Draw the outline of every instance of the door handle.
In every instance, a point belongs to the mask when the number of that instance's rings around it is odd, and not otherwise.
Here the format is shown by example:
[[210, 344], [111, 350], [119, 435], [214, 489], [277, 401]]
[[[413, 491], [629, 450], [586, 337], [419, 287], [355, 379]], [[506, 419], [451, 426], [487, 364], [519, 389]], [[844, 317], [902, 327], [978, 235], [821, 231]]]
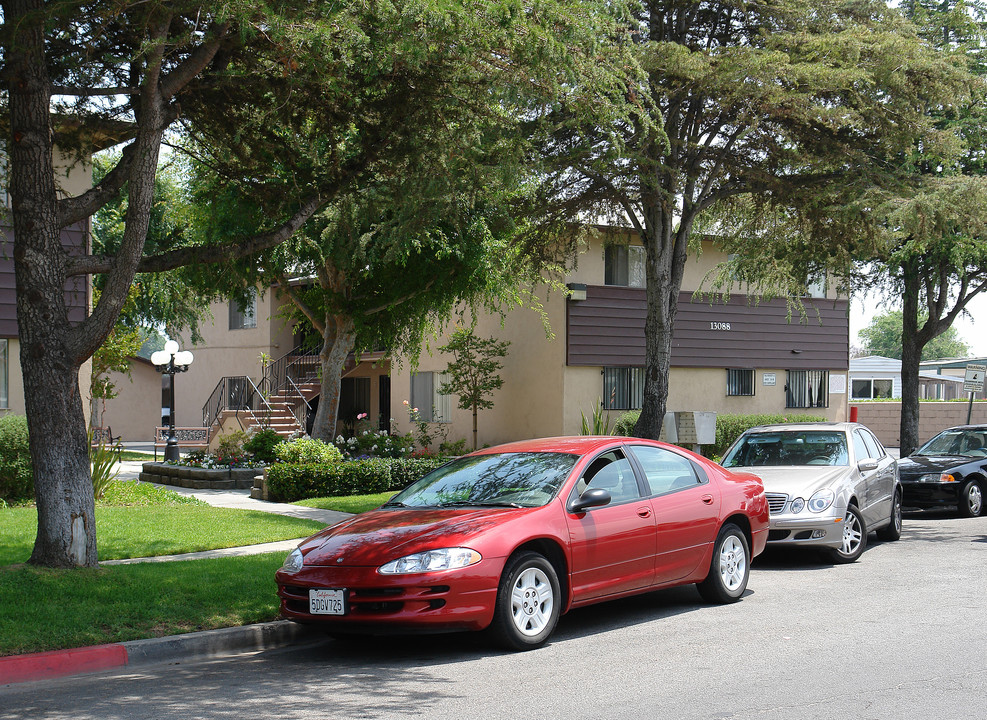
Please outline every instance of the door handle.
[[642, 518], [646, 518], [650, 517], [651, 513], [650, 508], [641, 507], [637, 510], [637, 514]]
[[713, 503], [714, 499], [712, 495], [710, 494], [705, 494], [701, 496], [701, 499], [703, 503], [709, 505]]

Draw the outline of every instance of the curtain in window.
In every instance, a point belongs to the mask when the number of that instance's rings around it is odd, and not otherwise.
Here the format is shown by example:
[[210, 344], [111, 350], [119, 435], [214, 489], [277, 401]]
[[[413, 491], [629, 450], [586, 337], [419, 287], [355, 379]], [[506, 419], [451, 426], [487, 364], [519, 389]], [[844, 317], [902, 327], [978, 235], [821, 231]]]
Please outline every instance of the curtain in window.
[[786, 393], [786, 407], [793, 408], [828, 407], [828, 371], [820, 370], [789, 370], [787, 374]]
[[604, 371], [603, 406], [606, 409], [640, 409], [643, 404], [644, 368], [638, 367], [606, 367]]

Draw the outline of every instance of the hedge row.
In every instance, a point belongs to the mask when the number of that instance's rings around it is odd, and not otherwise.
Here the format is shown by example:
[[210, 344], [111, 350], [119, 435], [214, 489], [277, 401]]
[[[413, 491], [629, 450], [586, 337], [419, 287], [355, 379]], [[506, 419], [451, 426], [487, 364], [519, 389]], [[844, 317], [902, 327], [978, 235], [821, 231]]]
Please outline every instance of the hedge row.
[[308, 498], [368, 494], [401, 489], [405, 487], [446, 462], [447, 458], [373, 458], [339, 463], [300, 464], [276, 463], [268, 468], [268, 490], [272, 501], [289, 502]]
[[[745, 431], [753, 427], [770, 424], [821, 421], [825, 419], [819, 416], [807, 414], [723, 414], [716, 417], [716, 441], [714, 445], [708, 446], [703, 446], [703, 453], [710, 457], [720, 457], [732, 443]], [[634, 427], [640, 415], [640, 410], [625, 412], [617, 420], [613, 429], [613, 434], [628, 436], [632, 435]]]

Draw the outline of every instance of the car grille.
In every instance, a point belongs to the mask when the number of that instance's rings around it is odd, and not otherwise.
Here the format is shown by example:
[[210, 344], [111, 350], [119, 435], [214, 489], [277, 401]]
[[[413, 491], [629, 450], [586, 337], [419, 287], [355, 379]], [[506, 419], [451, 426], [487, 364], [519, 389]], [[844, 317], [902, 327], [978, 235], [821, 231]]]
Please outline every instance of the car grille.
[[788, 498], [788, 494], [770, 493], [766, 493], [766, 498], [768, 502], [770, 514], [777, 514], [782, 512], [787, 504]]
[[[398, 613], [408, 608], [422, 611], [439, 609], [447, 603], [445, 597], [449, 591], [449, 586], [430, 586], [424, 587], [394, 588], [396, 587], [350, 589], [348, 595], [349, 616], [371, 616]], [[294, 612], [307, 615], [309, 610], [308, 587], [286, 585], [282, 587], [282, 595], [286, 608]]]

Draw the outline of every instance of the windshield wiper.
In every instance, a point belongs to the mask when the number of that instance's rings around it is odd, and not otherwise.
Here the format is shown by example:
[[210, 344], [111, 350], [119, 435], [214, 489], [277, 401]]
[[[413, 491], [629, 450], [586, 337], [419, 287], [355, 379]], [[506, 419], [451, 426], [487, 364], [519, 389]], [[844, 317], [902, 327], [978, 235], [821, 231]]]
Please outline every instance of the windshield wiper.
[[437, 505], [437, 507], [505, 507], [522, 508], [526, 506], [514, 502], [500, 501], [448, 501]]
[[400, 501], [390, 501], [385, 503], [380, 507], [411, 507]]

